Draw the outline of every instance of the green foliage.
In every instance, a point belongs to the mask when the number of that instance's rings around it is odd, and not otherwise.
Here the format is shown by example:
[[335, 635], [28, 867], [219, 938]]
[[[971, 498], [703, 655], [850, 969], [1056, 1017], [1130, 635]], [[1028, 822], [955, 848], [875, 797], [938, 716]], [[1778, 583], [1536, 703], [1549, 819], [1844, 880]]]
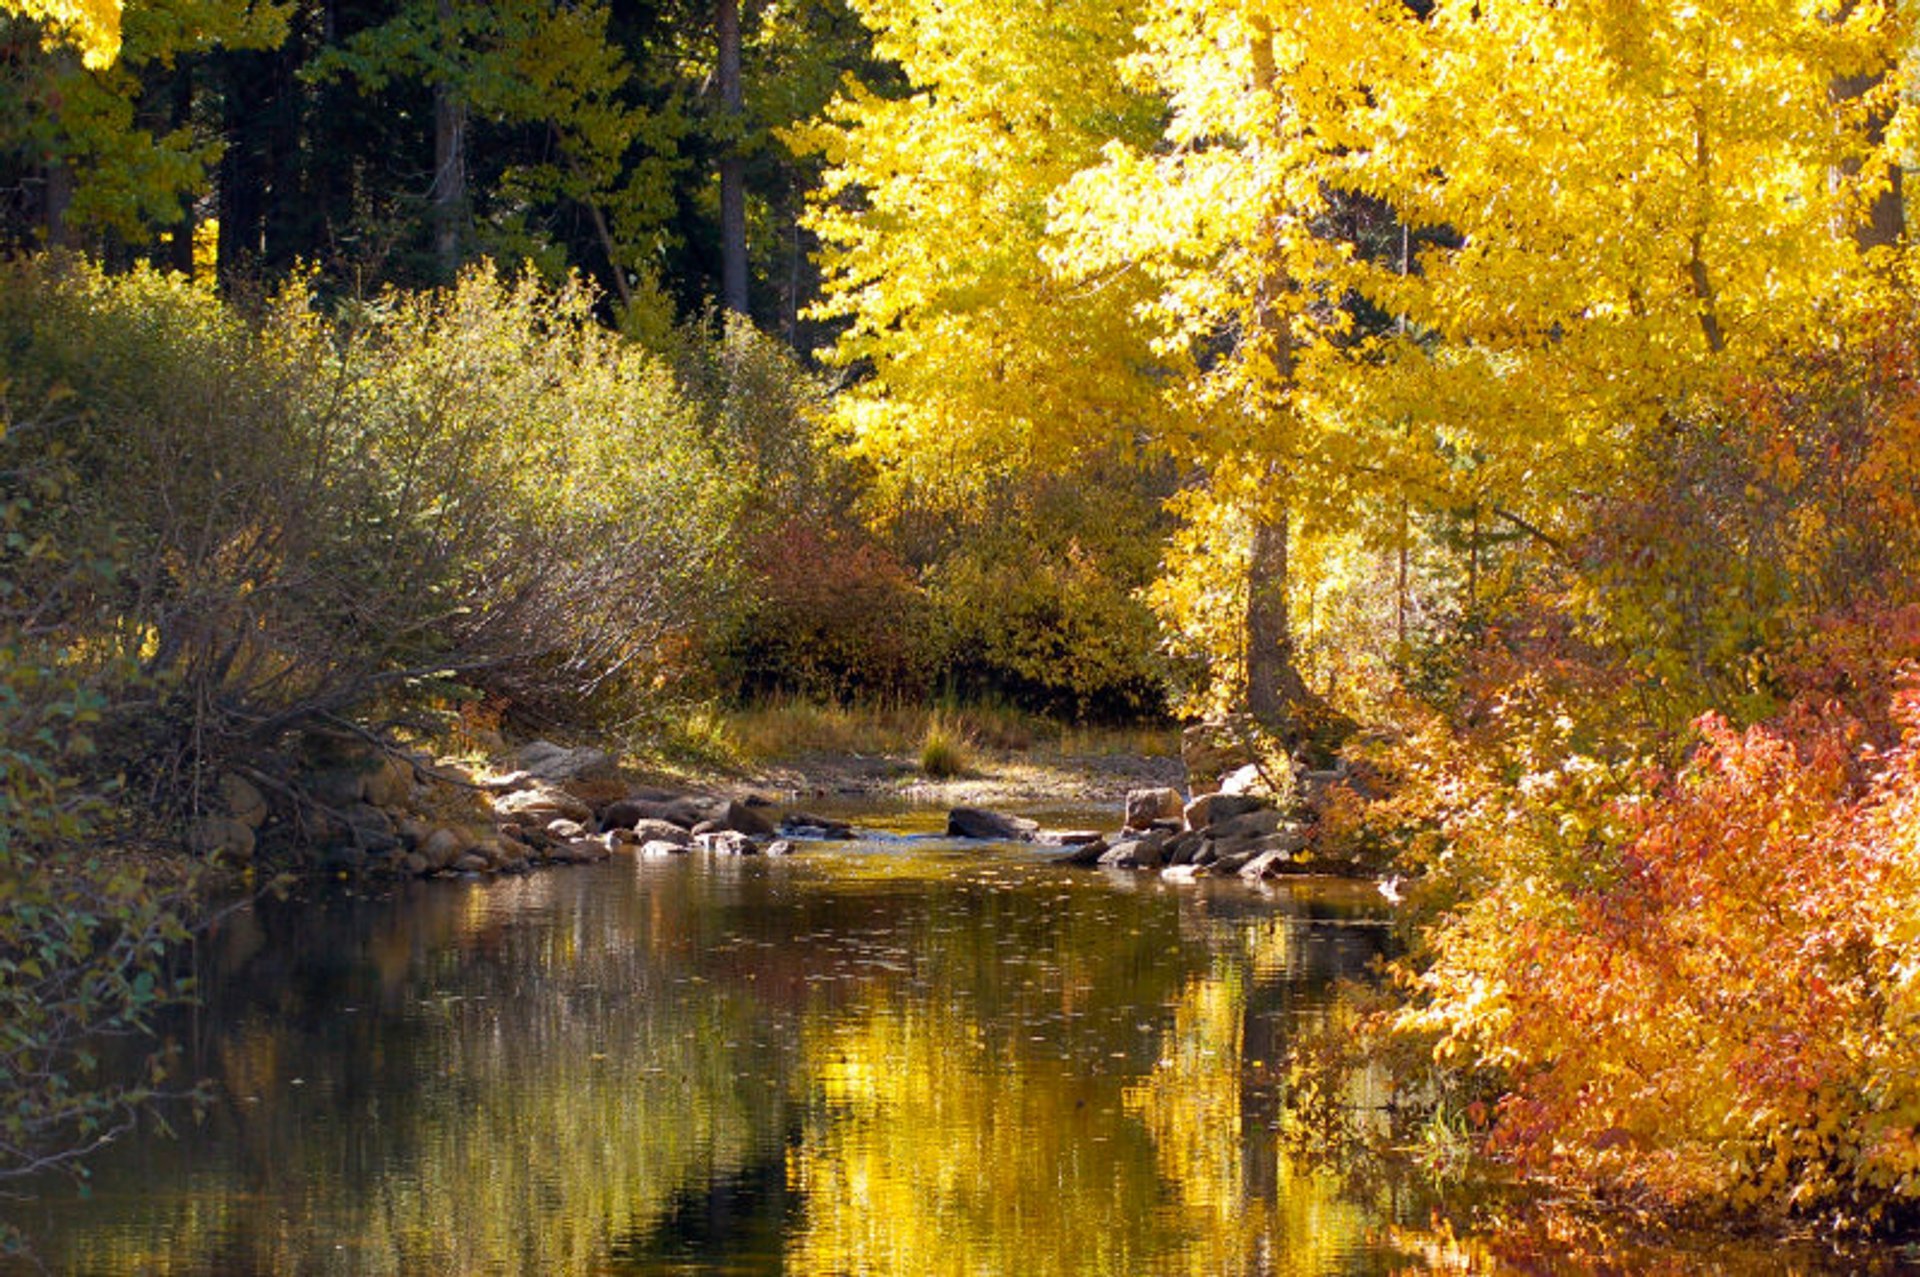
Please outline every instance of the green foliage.
[[21, 517], [26, 541], [72, 529], [117, 529], [115, 585], [47, 608], [43, 620], [68, 642], [139, 664], [158, 702], [116, 720], [112, 744], [171, 800], [191, 809], [225, 757], [259, 755], [296, 728], [381, 701], [401, 702], [413, 681], [450, 671], [524, 709], [613, 710], [663, 676], [701, 622], [701, 601], [726, 597], [734, 491], [719, 475], [669, 368], [596, 324], [591, 291], [473, 272], [446, 294], [392, 294], [324, 317], [303, 286], [284, 291], [251, 320], [201, 286], [146, 271], [113, 278], [76, 262], [15, 265], [0, 301], [0, 347], [19, 396], [58, 394], [61, 412], [31, 444], [70, 457], [76, 483]]
[[[10, 395], [0, 408], [0, 645], [0, 1183], [53, 1169], [84, 1175], [81, 1159], [127, 1131], [158, 1075], [104, 1084], [95, 1072], [104, 1036], [144, 1029], [158, 1009], [181, 995], [166, 963], [167, 950], [185, 936], [179, 897], [180, 873], [153, 875], [141, 863], [101, 845], [113, 825], [109, 803], [122, 798], [98, 758], [99, 734], [137, 681], [137, 673], [102, 651], [78, 649], [58, 621], [118, 585], [111, 547], [57, 536], [40, 512], [67, 501], [78, 472], [44, 437], [62, 411], [61, 397], [20, 405]], [[0, 1227], [0, 1251], [12, 1239]]]

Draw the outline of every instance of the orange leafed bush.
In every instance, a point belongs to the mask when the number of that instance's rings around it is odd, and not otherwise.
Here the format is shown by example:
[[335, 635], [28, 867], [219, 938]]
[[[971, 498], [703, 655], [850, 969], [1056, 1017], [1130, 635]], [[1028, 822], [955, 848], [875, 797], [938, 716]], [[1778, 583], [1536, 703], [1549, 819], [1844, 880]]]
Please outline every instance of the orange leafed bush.
[[[1440, 1032], [1438, 1051], [1503, 1067], [1509, 1088], [1492, 1121], [1491, 1144], [1528, 1167], [1682, 1204], [1714, 1202], [1874, 1221], [1920, 1197], [1920, 769], [1920, 692], [1910, 686], [1892, 698], [1902, 740], [1882, 752], [1838, 705], [1800, 703], [1776, 721], [1740, 732], [1712, 714], [1696, 723], [1701, 743], [1687, 764], [1640, 799], [1615, 798], [1611, 814], [1626, 830], [1610, 872], [1582, 882], [1527, 871], [1542, 858], [1504, 846], [1513, 872], [1435, 932], [1436, 962], [1419, 978], [1426, 998], [1404, 1022]], [[1542, 824], [1483, 813], [1476, 823], [1483, 846], [1537, 837]], [[1534, 786], [1536, 805], [1553, 803], [1546, 782]]]

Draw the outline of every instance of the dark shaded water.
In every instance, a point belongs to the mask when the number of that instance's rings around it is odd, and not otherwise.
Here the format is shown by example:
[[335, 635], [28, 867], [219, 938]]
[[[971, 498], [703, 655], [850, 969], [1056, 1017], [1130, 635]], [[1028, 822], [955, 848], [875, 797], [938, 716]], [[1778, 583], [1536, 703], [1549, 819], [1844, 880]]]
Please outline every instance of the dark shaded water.
[[890, 1273], [1021, 1274], [1348, 1273], [1494, 1266], [1496, 1253], [1436, 1222], [1434, 1191], [1416, 1175], [1343, 1177], [1295, 1163], [1282, 1136], [1279, 1058], [1290, 1035], [1328, 1013], [1340, 977], [1364, 975], [1388, 941], [1379, 896], [1363, 885], [1299, 885], [1278, 893], [1053, 868], [1034, 850], [913, 841], [812, 846], [793, 859], [627, 859], [513, 880], [419, 883], [378, 899], [339, 893], [236, 915], [201, 946], [205, 1004], [177, 1027], [186, 1064], [213, 1083], [213, 1107], [170, 1137], [143, 1134], [100, 1158], [87, 1199], [59, 1185], [0, 1214], [32, 1234], [53, 1271], [94, 1273]]

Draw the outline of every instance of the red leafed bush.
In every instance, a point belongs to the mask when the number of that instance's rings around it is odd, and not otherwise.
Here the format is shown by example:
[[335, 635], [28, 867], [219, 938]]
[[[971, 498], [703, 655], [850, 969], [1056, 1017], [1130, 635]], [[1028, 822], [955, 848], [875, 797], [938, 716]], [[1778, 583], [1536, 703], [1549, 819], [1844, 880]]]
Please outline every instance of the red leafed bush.
[[[1920, 725], [1920, 694], [1910, 686], [1890, 699], [1903, 738], [1889, 750], [1875, 750], [1858, 720], [1832, 703], [1800, 702], [1774, 721], [1739, 732], [1713, 714], [1698, 721], [1699, 746], [1685, 766], [1633, 799], [1630, 786], [1608, 803], [1621, 839], [1590, 849], [1605, 869], [1582, 878], [1551, 869], [1559, 856], [1538, 846], [1559, 795], [1580, 792], [1543, 771], [1521, 783], [1532, 794], [1528, 819], [1489, 805], [1463, 829], [1457, 856], [1502, 867], [1473, 902], [1437, 929], [1433, 965], [1419, 978], [1425, 1001], [1405, 1022], [1440, 1034], [1438, 1051], [1503, 1069], [1508, 1089], [1493, 1121], [1491, 1144], [1528, 1167], [1686, 1205], [1713, 1202], [1877, 1221], [1920, 1198]], [[1592, 822], [1571, 809], [1559, 813], [1570, 828]]]

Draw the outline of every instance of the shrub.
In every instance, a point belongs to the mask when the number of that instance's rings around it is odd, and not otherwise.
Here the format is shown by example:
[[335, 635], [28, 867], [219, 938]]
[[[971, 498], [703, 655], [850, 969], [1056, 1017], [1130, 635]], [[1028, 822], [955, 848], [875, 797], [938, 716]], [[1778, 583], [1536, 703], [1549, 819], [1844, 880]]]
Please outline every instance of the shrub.
[[929, 721], [919, 753], [920, 770], [930, 778], [940, 779], [961, 776], [969, 767], [968, 753], [964, 737], [940, 715], [936, 714]]
[[398, 708], [421, 681], [450, 672], [524, 713], [599, 708], [663, 676], [662, 658], [728, 591], [736, 489], [723, 478], [668, 367], [595, 324], [590, 292], [472, 270], [447, 292], [385, 295], [327, 316], [299, 281], [249, 315], [200, 286], [146, 270], [112, 278], [82, 262], [45, 259], [11, 265], [0, 288], [0, 371], [17, 399], [58, 404], [35, 431], [6, 440], [7, 464], [58, 454], [76, 478], [59, 498], [21, 509], [18, 536], [81, 545], [112, 536], [113, 583], [50, 601], [37, 613], [68, 647], [136, 660], [152, 692], [138, 713], [115, 714], [101, 738], [165, 800], [190, 808], [220, 769], [236, 757], [256, 763], [292, 732], [379, 704]]

